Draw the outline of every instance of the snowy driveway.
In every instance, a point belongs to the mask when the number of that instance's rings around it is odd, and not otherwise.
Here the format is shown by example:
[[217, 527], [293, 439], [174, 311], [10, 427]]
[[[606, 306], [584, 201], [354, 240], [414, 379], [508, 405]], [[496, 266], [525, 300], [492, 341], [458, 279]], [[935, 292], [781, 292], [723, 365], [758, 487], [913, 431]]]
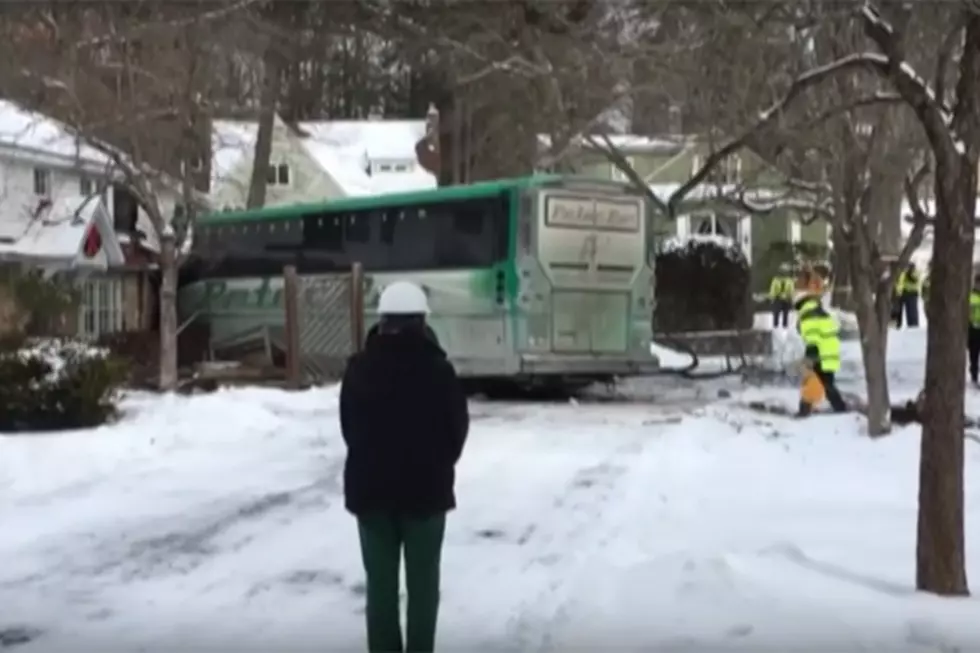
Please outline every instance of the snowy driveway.
[[[844, 651], [869, 646], [906, 650], [980, 647], [980, 602], [936, 600], [912, 594], [917, 433], [907, 429], [879, 443], [860, 437], [855, 416], [816, 418], [807, 423], [753, 415], [728, 402], [674, 409], [645, 405], [472, 405], [473, 431], [459, 474], [459, 508], [450, 519], [445, 552], [440, 642], [442, 650], [541, 650], [577, 647], [675, 650], [767, 650], [805, 643]], [[117, 426], [79, 435], [0, 438], [0, 628], [35, 628], [41, 635], [17, 651], [80, 650], [90, 644], [105, 650], [173, 650], [233, 645], [240, 650], [348, 650], [363, 646], [361, 570], [353, 520], [343, 511], [341, 489], [342, 445], [336, 423], [335, 389], [294, 394], [246, 389], [192, 398], [132, 399], [130, 417]], [[980, 579], [980, 485], [973, 471], [980, 466], [980, 447], [968, 444], [969, 534], [973, 579]]]

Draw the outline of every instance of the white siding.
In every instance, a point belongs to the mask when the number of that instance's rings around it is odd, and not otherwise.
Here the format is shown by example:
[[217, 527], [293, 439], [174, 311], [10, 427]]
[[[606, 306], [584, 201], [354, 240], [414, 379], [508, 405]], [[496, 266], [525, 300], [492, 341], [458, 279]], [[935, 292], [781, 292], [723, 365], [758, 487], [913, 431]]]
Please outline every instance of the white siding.
[[[34, 169], [38, 167], [22, 160], [0, 159], [0, 236], [19, 235], [37, 205], [38, 197], [34, 192], [35, 186]], [[98, 187], [97, 175], [87, 170], [46, 167], [50, 174], [50, 185], [49, 196], [51, 200], [80, 193], [82, 177], [87, 177]], [[177, 196], [175, 192], [165, 192], [158, 197], [164, 217], [172, 216]], [[149, 246], [155, 249], [156, 237], [152, 230], [148, 217], [141, 207], [139, 217], [138, 228], [147, 232]], [[113, 211], [113, 195], [110, 188], [105, 194], [105, 203], [111, 218]]]
[[[289, 166], [290, 183], [284, 186], [272, 185], [267, 187], [266, 206], [271, 206], [304, 202], [313, 202], [345, 197], [345, 193], [334, 180], [309, 154], [298, 139], [290, 133], [285, 125], [278, 121], [274, 128], [270, 163], [275, 166], [284, 163]], [[245, 152], [229, 170], [216, 180], [211, 194], [213, 210], [220, 211], [225, 207], [241, 208], [245, 205], [251, 178], [254, 155], [248, 146]]]

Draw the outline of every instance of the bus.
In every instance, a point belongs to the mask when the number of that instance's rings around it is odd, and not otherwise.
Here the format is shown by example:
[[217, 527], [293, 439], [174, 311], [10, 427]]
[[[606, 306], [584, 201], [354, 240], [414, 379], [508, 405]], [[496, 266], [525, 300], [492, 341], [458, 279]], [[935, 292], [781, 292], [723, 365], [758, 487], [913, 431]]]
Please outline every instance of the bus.
[[[306, 290], [304, 310], [325, 324], [349, 325], [349, 305], [312, 292], [306, 284], [328, 285], [331, 278], [349, 279], [350, 265], [359, 261], [365, 274], [365, 326], [375, 323], [379, 290], [394, 280], [410, 280], [423, 287], [430, 300], [429, 324], [462, 378], [471, 382], [571, 389], [657, 371], [660, 362], [651, 352], [654, 293], [651, 232], [652, 211], [648, 199], [625, 183], [553, 175], [535, 176], [309, 204], [212, 214], [198, 219], [194, 229], [189, 279], [182, 280], [179, 298], [181, 317], [207, 321], [214, 351], [253, 339], [282, 340], [284, 316], [282, 290], [284, 265], [295, 265]], [[306, 331], [301, 335], [303, 351], [327, 348], [327, 326], [322, 326], [318, 346]]]

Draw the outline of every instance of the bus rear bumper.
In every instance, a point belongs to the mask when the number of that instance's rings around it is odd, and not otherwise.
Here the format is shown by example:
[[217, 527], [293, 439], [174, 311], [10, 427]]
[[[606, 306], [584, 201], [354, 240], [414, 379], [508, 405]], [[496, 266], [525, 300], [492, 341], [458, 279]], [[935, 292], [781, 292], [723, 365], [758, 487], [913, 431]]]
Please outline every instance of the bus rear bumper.
[[661, 369], [659, 358], [653, 355], [631, 357], [627, 356], [559, 354], [521, 354], [520, 359], [521, 374], [528, 375], [614, 376], [618, 377], [629, 376], [639, 376], [655, 373]]

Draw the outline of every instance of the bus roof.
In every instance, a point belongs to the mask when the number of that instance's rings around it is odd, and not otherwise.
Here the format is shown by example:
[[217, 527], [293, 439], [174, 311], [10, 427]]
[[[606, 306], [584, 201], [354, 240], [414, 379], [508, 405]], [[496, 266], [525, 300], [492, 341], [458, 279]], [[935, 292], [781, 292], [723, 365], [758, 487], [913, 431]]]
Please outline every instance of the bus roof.
[[464, 185], [458, 185], [415, 191], [346, 198], [323, 202], [286, 205], [253, 210], [247, 210], [213, 213], [199, 218], [198, 225], [216, 225], [242, 222], [293, 219], [305, 214], [321, 211], [334, 211], [355, 210], [386, 207], [392, 205], [447, 201], [492, 196], [504, 191], [528, 188], [548, 184], [563, 179], [561, 175], [543, 174], [524, 177], [497, 180]]

